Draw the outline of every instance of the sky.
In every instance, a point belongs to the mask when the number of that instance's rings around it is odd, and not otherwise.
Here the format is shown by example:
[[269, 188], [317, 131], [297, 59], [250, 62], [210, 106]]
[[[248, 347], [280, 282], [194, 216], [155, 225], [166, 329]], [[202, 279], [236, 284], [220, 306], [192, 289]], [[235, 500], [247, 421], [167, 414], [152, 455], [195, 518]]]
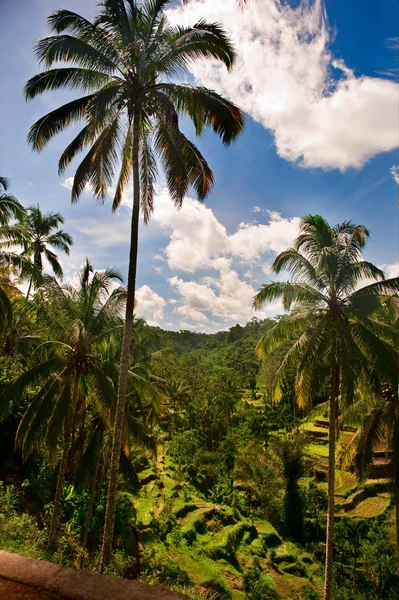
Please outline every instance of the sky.
[[[270, 269], [275, 256], [294, 242], [302, 216], [309, 212], [323, 215], [332, 225], [349, 219], [367, 226], [372, 235], [364, 256], [384, 269], [388, 277], [399, 274], [398, 215], [399, 170], [399, 5], [396, 0], [301, 0], [249, 0], [244, 11], [239, 9], [235, 0], [190, 0], [184, 7], [177, 1], [171, 3], [167, 13], [173, 23], [193, 24], [201, 19], [221, 23], [230, 35], [239, 56], [232, 72], [208, 60], [192, 64], [185, 80], [210, 87], [237, 103], [246, 113], [248, 127], [235, 143], [226, 149], [212, 131], [195, 140], [214, 172], [215, 187], [203, 205], [189, 192], [180, 211], [176, 211], [168, 195], [162, 174], [158, 181], [155, 209], [150, 225], [140, 225], [137, 304], [137, 314], [152, 324], [168, 329], [212, 332], [245, 323], [255, 316], [262, 318], [283, 312], [279, 304], [264, 306], [261, 312], [253, 313], [250, 302], [260, 285], [276, 279]], [[68, 92], [49, 93], [27, 104], [23, 97], [23, 87], [29, 77], [40, 71], [32, 50], [36, 38], [47, 35], [46, 18], [54, 9], [67, 8], [90, 18], [96, 13], [96, 0], [0, 0], [0, 73], [0, 174], [11, 179], [11, 190], [25, 206], [39, 203], [43, 210], [61, 212], [65, 219], [64, 229], [75, 238], [70, 256], [60, 255], [66, 282], [73, 282], [87, 256], [95, 269], [117, 266], [126, 277], [132, 192], [127, 192], [119, 212], [112, 214], [110, 198], [103, 206], [95, 202], [88, 189], [78, 204], [71, 206], [70, 192], [76, 161], [61, 178], [56, 174], [59, 155], [75, 134], [72, 128], [54, 139], [40, 155], [32, 153], [25, 138], [31, 124], [72, 97]], [[182, 128], [194, 139], [195, 133], [188, 122]]]

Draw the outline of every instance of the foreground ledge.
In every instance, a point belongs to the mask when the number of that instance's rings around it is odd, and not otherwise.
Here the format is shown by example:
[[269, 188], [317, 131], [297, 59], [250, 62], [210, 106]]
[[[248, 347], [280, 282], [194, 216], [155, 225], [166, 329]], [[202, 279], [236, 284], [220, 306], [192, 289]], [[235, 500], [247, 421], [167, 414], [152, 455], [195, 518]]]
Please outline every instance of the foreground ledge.
[[136, 581], [116, 578], [96, 573], [83, 571], [76, 569], [68, 568], [46, 561], [24, 557], [17, 554], [0, 551], [0, 578], [20, 583], [61, 597], [67, 600], [187, 600], [187, 597], [157, 586], [152, 586]]

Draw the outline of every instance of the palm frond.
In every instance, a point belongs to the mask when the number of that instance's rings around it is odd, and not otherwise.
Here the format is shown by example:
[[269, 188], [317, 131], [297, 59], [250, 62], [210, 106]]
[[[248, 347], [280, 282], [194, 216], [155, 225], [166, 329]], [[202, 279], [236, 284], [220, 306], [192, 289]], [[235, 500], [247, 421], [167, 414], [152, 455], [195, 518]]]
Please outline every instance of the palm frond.
[[27, 100], [33, 99], [38, 95], [47, 91], [53, 91], [65, 88], [73, 90], [78, 89], [89, 92], [94, 91], [101, 87], [111, 83], [112, 80], [109, 75], [92, 70], [72, 67], [64, 67], [62, 68], [56, 68], [44, 71], [32, 77], [27, 83], [24, 89], [24, 95]]
[[284, 309], [289, 310], [293, 305], [306, 303], [315, 307], [327, 301], [326, 297], [316, 289], [305, 283], [277, 282], [273, 282], [268, 284], [263, 284], [261, 288], [255, 296], [253, 300], [253, 309], [260, 309], [265, 302], [273, 302], [282, 299]]
[[157, 85], [155, 89], [168, 96], [173, 102], [177, 111], [187, 115], [193, 122], [196, 128], [197, 136], [201, 134], [204, 128], [208, 126], [212, 128], [215, 133], [219, 135], [225, 145], [230, 144], [243, 130], [245, 126], [245, 117], [238, 107], [215, 92], [207, 88], [183, 84], [162, 83]]

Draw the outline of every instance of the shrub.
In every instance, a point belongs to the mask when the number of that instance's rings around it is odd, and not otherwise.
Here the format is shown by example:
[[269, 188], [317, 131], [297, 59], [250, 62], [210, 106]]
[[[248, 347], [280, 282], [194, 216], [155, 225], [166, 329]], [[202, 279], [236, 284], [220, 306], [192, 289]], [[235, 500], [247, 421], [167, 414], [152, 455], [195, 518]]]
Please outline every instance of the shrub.
[[306, 585], [305, 585], [302, 592], [302, 596], [303, 600], [319, 600], [319, 595], [313, 587], [309, 584], [308, 584]]
[[108, 566], [104, 569], [104, 574], [106, 574], [115, 577], [126, 577], [131, 571], [135, 571], [136, 565], [136, 559], [128, 555], [121, 550], [117, 550], [112, 553], [110, 562]]
[[212, 597], [215, 600], [231, 600], [232, 596], [232, 593], [226, 582], [218, 576], [214, 575], [203, 583], [202, 586], [207, 589], [212, 593]]
[[268, 573], [263, 576], [261, 569], [258, 564], [256, 564], [244, 574], [243, 579], [244, 588], [247, 600], [272, 600], [276, 598], [275, 585], [273, 577]]
[[156, 584], [160, 584], [168, 586], [188, 586], [192, 584], [187, 573], [182, 569], [180, 567], [177, 562], [171, 560], [157, 553], [147, 559], [147, 565], [143, 574], [143, 581], [153, 585]]
[[0, 512], [0, 548], [7, 551], [14, 552], [36, 558], [44, 558], [44, 550], [43, 545], [47, 535], [46, 530], [40, 530], [34, 518], [26, 514], [18, 515], [16, 512], [12, 511], [7, 514]]

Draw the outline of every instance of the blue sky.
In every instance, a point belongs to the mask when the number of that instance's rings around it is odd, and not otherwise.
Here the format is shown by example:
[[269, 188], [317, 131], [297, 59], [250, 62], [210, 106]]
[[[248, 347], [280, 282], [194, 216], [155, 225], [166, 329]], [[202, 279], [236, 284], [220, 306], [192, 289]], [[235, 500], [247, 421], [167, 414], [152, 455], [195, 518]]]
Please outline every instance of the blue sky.
[[[230, 31], [240, 57], [233, 72], [229, 74], [206, 62], [193, 66], [187, 77], [229, 96], [247, 112], [247, 130], [233, 146], [225, 149], [214, 135], [208, 132], [197, 142], [214, 171], [216, 184], [204, 207], [198, 204], [190, 193], [180, 214], [174, 210], [160, 179], [154, 218], [148, 227], [141, 227], [138, 278], [138, 312], [150, 322], [166, 328], [212, 331], [248, 321], [253, 315], [249, 303], [259, 285], [270, 280], [270, 264], [277, 253], [293, 242], [301, 216], [307, 212], [320, 213], [333, 223], [348, 219], [367, 225], [373, 234], [365, 256], [379, 265], [385, 265], [388, 275], [396, 275], [398, 258], [398, 184], [399, 180], [398, 131], [398, 37], [399, 5], [393, 0], [376, 3], [369, 0], [338, 0], [280, 3], [275, 0], [250, 0], [244, 13], [239, 11], [234, 0], [192, 0], [185, 9], [175, 2], [168, 17], [175, 22], [195, 23], [199, 18], [219, 21]], [[72, 96], [67, 93], [49, 94], [26, 104], [21, 93], [26, 80], [38, 70], [32, 50], [34, 40], [47, 34], [46, 17], [60, 6], [92, 17], [96, 0], [0, 0], [0, 32], [3, 50], [1, 54], [0, 172], [12, 180], [12, 191], [26, 205], [39, 203], [45, 211], [59, 211], [65, 216], [65, 228], [76, 240], [70, 257], [61, 256], [66, 280], [73, 280], [87, 255], [96, 269], [114, 265], [126, 273], [131, 193], [116, 216], [111, 214], [110, 202], [100, 207], [87, 191], [78, 205], [71, 206], [69, 188], [76, 164], [60, 179], [57, 174], [57, 158], [74, 133], [71, 129], [54, 140], [41, 155], [34, 155], [26, 143], [27, 128], [38, 118]], [[273, 315], [282, 308], [270, 305], [258, 316]], [[183, 126], [193, 135], [189, 124]]]

